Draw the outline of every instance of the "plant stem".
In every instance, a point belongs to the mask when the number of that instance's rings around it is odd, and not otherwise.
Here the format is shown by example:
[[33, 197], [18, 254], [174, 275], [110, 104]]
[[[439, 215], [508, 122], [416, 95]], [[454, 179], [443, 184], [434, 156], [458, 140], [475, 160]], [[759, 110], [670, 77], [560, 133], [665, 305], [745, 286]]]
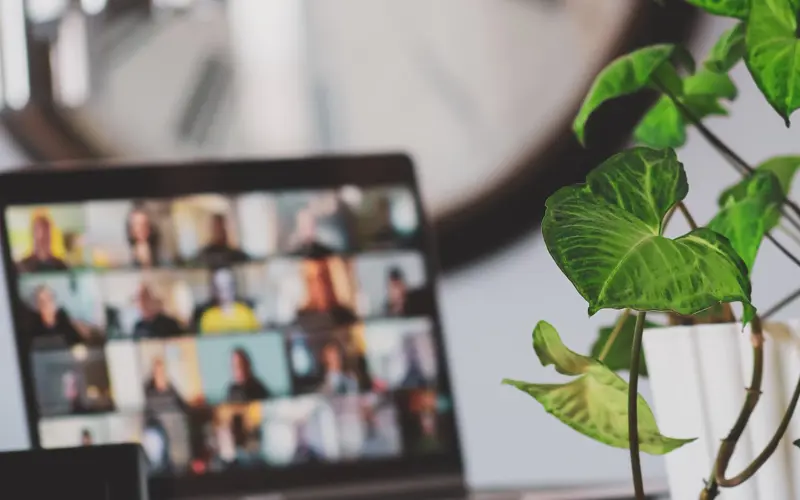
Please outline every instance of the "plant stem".
[[641, 468], [639, 452], [638, 421], [638, 385], [639, 367], [641, 355], [643, 331], [646, 317], [646, 312], [639, 312], [636, 321], [631, 357], [631, 363], [628, 394], [628, 421], [629, 443], [630, 455], [633, 479], [636, 500], [645, 500], [645, 496]]
[[794, 241], [796, 244], [800, 245], [800, 236], [791, 230], [783, 224], [780, 224], [778, 227], [781, 231]]
[[786, 247], [779, 242], [777, 240], [771, 233], [767, 232], [765, 235], [786, 257], [793, 261], [796, 265], [800, 266], [800, 259], [792, 254]]
[[739, 439], [744, 431], [761, 395], [761, 388], [763, 376], [763, 362], [764, 358], [763, 349], [763, 331], [760, 317], [756, 316], [752, 321], [751, 330], [751, 338], [753, 346], [753, 368], [751, 382], [743, 406], [735, 423], [728, 435], [722, 442], [717, 455], [712, 475], [706, 486], [704, 493], [709, 500], [717, 496], [719, 486], [729, 486], [729, 482], [724, 476], [729, 463]]
[[683, 201], [682, 201], [677, 204], [678, 209], [679, 209], [689, 225], [692, 230], [699, 228], [695, 220], [689, 212], [686, 206]]
[[598, 355], [598, 360], [602, 362], [608, 354], [612, 346], [625, 324], [631, 313], [631, 309], [625, 309], [615, 325], [599, 356]]

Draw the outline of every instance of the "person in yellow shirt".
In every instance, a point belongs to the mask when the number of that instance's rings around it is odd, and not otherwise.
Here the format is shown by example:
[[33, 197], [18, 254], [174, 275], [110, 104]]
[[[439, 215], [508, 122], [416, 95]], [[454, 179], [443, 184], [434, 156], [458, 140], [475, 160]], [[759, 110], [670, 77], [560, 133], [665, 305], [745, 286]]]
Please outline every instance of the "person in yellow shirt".
[[260, 324], [252, 308], [245, 302], [237, 298], [235, 277], [231, 268], [217, 268], [212, 273], [211, 279], [212, 303], [199, 314], [198, 329], [201, 334], [219, 334], [259, 330]]

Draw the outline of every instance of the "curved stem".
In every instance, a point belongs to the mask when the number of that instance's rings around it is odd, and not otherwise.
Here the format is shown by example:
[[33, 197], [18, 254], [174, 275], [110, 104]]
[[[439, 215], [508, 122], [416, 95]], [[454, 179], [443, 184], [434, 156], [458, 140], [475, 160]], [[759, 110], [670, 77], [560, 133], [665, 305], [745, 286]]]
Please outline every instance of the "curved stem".
[[602, 362], [608, 354], [612, 346], [625, 324], [627, 320], [631, 313], [631, 309], [625, 309], [615, 325], [599, 356], [598, 355], [598, 360]]
[[763, 349], [763, 331], [760, 317], [755, 317], [752, 322], [751, 331], [751, 338], [753, 346], [753, 368], [751, 382], [744, 403], [735, 423], [728, 435], [723, 441], [718, 451], [712, 476], [705, 489], [706, 498], [712, 499], [716, 497], [720, 486], [727, 487], [733, 486], [725, 476], [726, 470], [739, 440], [745, 429], [761, 395], [761, 388], [763, 377], [763, 362], [764, 358]]
[[764, 449], [743, 471], [731, 478], [725, 478], [724, 474], [727, 467], [727, 463], [717, 465], [716, 475], [718, 483], [723, 487], [733, 487], [743, 483], [749, 479], [763, 466], [776, 450], [780, 443], [787, 429], [790, 424], [800, 397], [800, 378], [796, 385], [789, 405], [780, 423], [778, 428], [770, 441]]
[[646, 312], [638, 312], [635, 328], [634, 338], [631, 355], [631, 363], [628, 396], [628, 424], [630, 456], [636, 500], [645, 500], [645, 496], [641, 468], [639, 452], [638, 421], [638, 384], [639, 368], [641, 353], [643, 332], [646, 316]]

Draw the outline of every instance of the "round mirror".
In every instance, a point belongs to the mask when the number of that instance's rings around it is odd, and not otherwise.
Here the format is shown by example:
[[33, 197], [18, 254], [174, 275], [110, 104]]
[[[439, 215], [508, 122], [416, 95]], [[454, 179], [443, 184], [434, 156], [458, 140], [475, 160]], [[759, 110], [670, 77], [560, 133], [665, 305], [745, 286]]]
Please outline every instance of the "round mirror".
[[[438, 229], [443, 266], [452, 268], [497, 248], [535, 223], [545, 196], [560, 184], [571, 181], [622, 142], [641, 107], [617, 108], [619, 115], [597, 138], [600, 147], [590, 153], [580, 151], [569, 132], [570, 121], [594, 75], [613, 57], [637, 44], [685, 35], [689, 16], [681, 7], [662, 8], [646, 0], [82, 0], [3, 0], [5, 21], [26, 12], [29, 89], [27, 97], [22, 84], [6, 88], [7, 118], [17, 136], [37, 157], [49, 160], [88, 156], [135, 158], [251, 157], [386, 151], [404, 151], [412, 155], [417, 164], [424, 201]], [[14, 47], [5, 42], [4, 62]], [[6, 82], [15, 68], [6, 67]]]

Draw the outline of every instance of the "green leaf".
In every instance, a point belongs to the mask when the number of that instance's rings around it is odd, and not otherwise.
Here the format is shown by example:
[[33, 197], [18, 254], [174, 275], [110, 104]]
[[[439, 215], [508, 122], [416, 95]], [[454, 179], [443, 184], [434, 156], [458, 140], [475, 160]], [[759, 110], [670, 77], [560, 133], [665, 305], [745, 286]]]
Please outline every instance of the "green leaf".
[[677, 148], [683, 146], [686, 140], [686, 125], [680, 111], [671, 99], [667, 96], [661, 96], [645, 115], [634, 130], [634, 138], [636, 142], [654, 148]]
[[721, 302], [742, 302], [748, 312], [746, 317], [753, 313], [747, 267], [726, 239], [710, 230], [701, 228], [673, 240], [662, 236], [662, 220], [669, 210], [686, 196], [688, 187], [683, 167], [672, 150], [657, 150], [639, 147], [615, 155], [591, 172], [585, 185], [564, 187], [547, 199], [542, 231], [547, 248], [556, 263], [588, 303], [590, 316], [603, 308], [672, 312], [691, 315]]
[[664, 44], [642, 48], [615, 60], [602, 70], [596, 78], [573, 123], [573, 129], [580, 142], [584, 144], [584, 136], [586, 123], [593, 112], [606, 101], [641, 90], [650, 84], [652, 76], [664, 62], [668, 61], [675, 49], [674, 45]]
[[767, 171], [758, 171], [748, 178], [743, 186], [744, 190], [738, 197], [731, 195], [724, 202], [722, 209], [708, 224], [708, 228], [726, 237], [750, 270], [752, 270], [759, 247], [767, 231], [776, 226], [780, 218], [779, 210], [784, 198], [779, 180], [774, 173]]
[[[767, 160], [756, 167], [755, 171], [765, 171], [772, 172], [777, 178], [781, 186], [784, 197], [788, 196], [795, 173], [800, 169], [800, 156], [779, 156]], [[727, 202], [728, 198], [732, 197], [737, 200], [744, 198], [747, 194], [748, 179], [744, 179], [733, 186], [725, 190], [719, 198], [719, 205], [722, 206]]]
[[748, 18], [746, 30], [746, 44], [747, 48], [745, 60], [755, 82], [770, 104], [789, 126], [791, 114], [800, 107], [800, 41], [797, 36], [798, 18], [800, 3], [796, 0], [761, 0], [753, 2]]
[[704, 64], [707, 69], [719, 73], [726, 73], [732, 69], [744, 56], [746, 50], [745, 41], [745, 24], [740, 22], [734, 27], [722, 34], [712, 49], [709, 56]]
[[[636, 315], [630, 314], [625, 321], [621, 329], [614, 340], [602, 362], [612, 371], [629, 371], [631, 363], [631, 352], [634, 338], [636, 319]], [[599, 330], [599, 336], [593, 345], [591, 351], [591, 357], [598, 360], [610, 338], [611, 334], [616, 326], [616, 321], [614, 325], [604, 327]], [[642, 351], [639, 367], [639, 374], [646, 377], [648, 375], [645, 357]], [[649, 321], [645, 321], [645, 328], [656, 328], [661, 326]]]
[[[535, 384], [507, 379], [503, 380], [503, 384], [513, 386], [535, 398], [548, 412], [575, 430], [597, 441], [617, 448], [628, 448], [628, 410], [627, 403], [629, 387], [624, 380], [600, 362], [572, 352], [562, 342], [556, 330], [549, 324], [542, 321], [536, 327], [533, 334], [534, 345], [546, 346], [536, 350], [537, 354], [544, 367], [553, 363], [557, 371], [577, 376], [573, 381], [562, 384]], [[695, 439], [666, 438], [660, 433], [653, 414], [643, 397], [638, 395], [637, 404], [638, 430], [640, 451], [654, 455], [664, 455]]]
[[717, 73], [702, 67], [698, 72], [686, 78], [683, 83], [684, 87], [684, 93], [688, 95], [705, 95], [732, 100], [736, 99], [738, 91], [734, 83], [727, 73]]
[[731, 17], [742, 19], [746, 18], [749, 5], [749, 0], [685, 0], [690, 4], [697, 6], [712, 14], [720, 16]]

